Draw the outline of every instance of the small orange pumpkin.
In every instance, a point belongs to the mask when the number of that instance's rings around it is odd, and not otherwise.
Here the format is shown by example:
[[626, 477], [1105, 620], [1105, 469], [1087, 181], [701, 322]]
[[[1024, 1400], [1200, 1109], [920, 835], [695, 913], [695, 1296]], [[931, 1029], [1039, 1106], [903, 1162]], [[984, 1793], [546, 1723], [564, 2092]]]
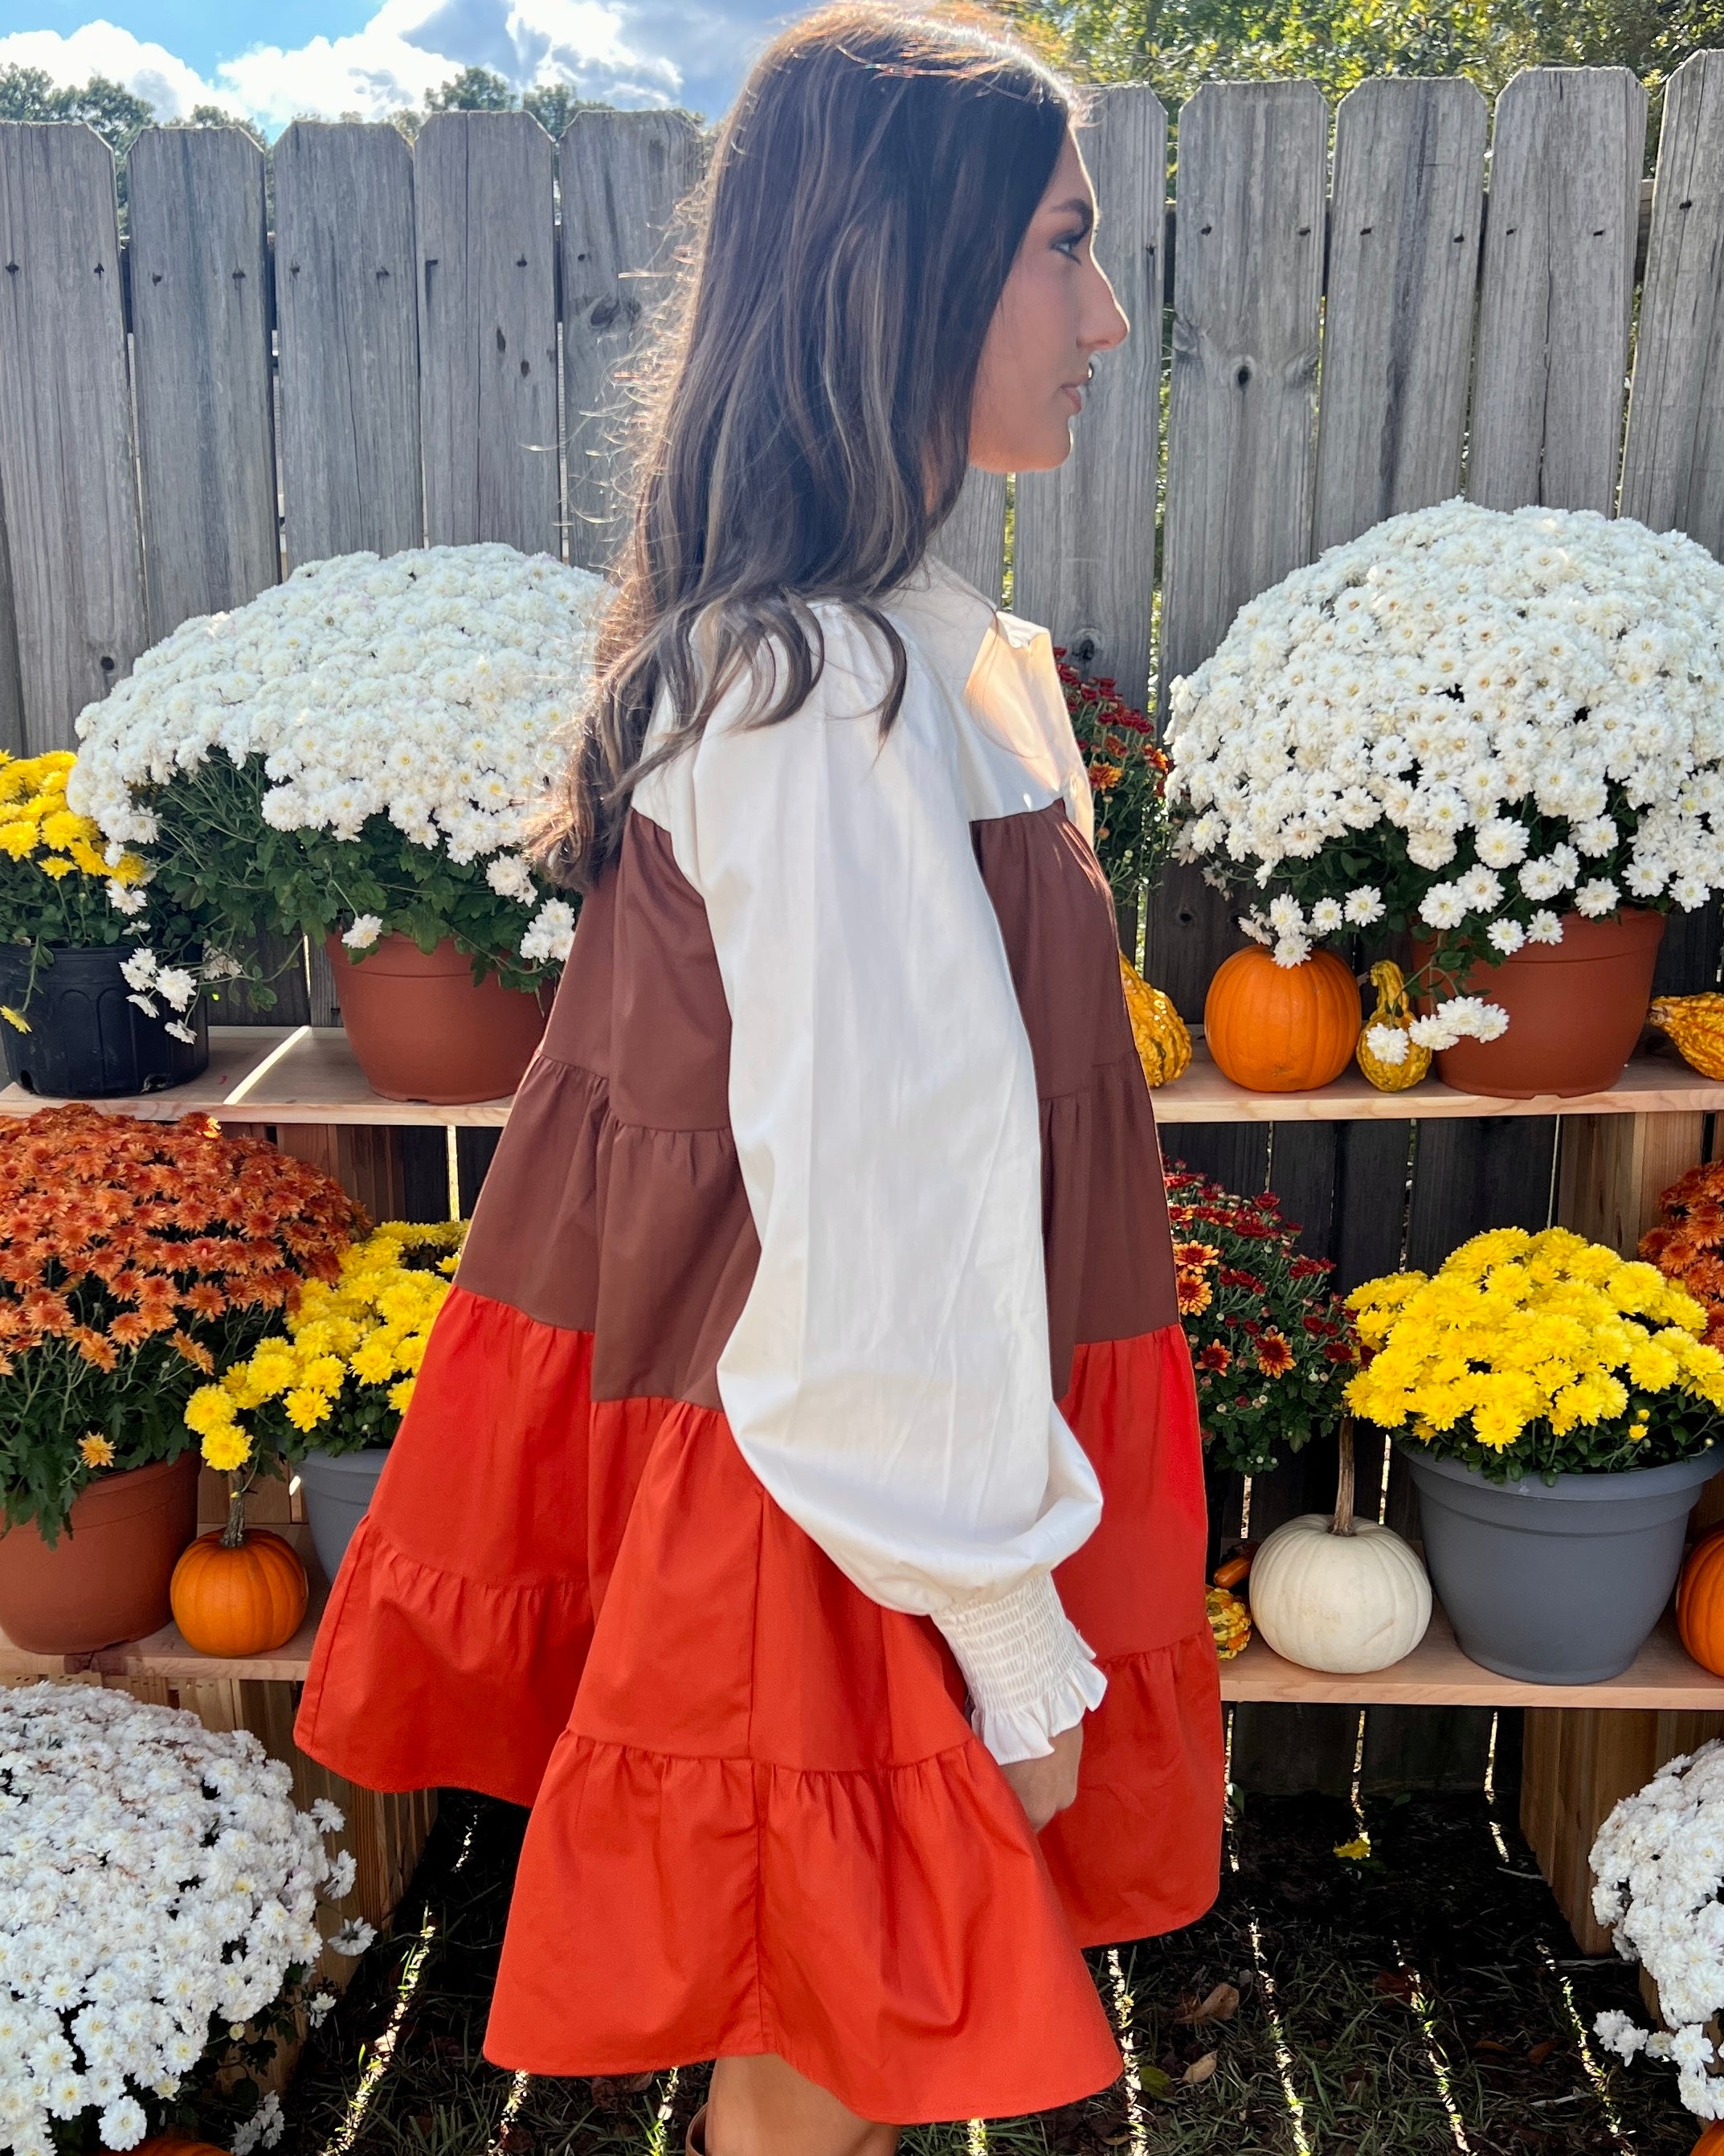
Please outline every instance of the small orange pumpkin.
[[1228, 1078], [1254, 1093], [1312, 1091], [1337, 1078], [1352, 1058], [1360, 1034], [1362, 1009], [1358, 985], [1345, 962], [1331, 951], [1317, 947], [1298, 966], [1281, 967], [1267, 949], [1254, 945], [1229, 956], [1212, 979], [1204, 1007], [1204, 1034], [1213, 1060]]
[[1691, 2156], [1724, 2156], [1724, 2122], [1710, 2125], [1703, 2133], [1691, 2153]]
[[171, 1578], [170, 1599], [173, 1618], [188, 1644], [199, 1654], [239, 1658], [269, 1652], [294, 1635], [304, 1616], [309, 1595], [305, 1565], [289, 1543], [268, 1529], [244, 1527], [242, 1496], [234, 1492], [226, 1527], [202, 1535], [182, 1553]]
[[1678, 1586], [1675, 1611], [1678, 1633], [1687, 1652], [1702, 1666], [1716, 1675], [1724, 1675], [1724, 1526], [1704, 1534], [1686, 1558]]

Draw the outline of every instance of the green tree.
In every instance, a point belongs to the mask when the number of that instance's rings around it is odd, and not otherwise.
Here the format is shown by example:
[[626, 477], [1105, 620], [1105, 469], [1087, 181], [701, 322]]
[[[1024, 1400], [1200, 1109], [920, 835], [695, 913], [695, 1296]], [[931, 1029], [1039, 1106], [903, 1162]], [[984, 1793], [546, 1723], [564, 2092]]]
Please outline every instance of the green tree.
[[535, 85], [521, 95], [521, 107], [536, 117], [554, 141], [560, 141], [575, 112], [584, 110], [606, 109], [606, 101], [578, 97], [569, 83], [561, 80]]
[[79, 86], [59, 86], [42, 69], [9, 64], [0, 69], [0, 119], [41, 121], [84, 121], [106, 141], [118, 161], [123, 157], [141, 129], [155, 121], [154, 107], [115, 81], [98, 74]]
[[507, 111], [516, 108], [516, 95], [503, 76], [483, 67], [469, 65], [438, 88], [427, 93], [425, 102], [428, 113], [461, 110]]
[[1516, 70], [1532, 64], [1623, 65], [1633, 69], [1654, 93], [1650, 141], [1655, 144], [1663, 82], [1692, 52], [1724, 44], [1724, 0], [1003, 0], [1006, 13], [1048, 54], [1081, 79], [1095, 82], [1147, 81], [1172, 111], [1204, 80], [1309, 78], [1335, 100], [1369, 76], [1465, 75], [1493, 99]]
[[237, 128], [247, 134], [261, 150], [268, 151], [268, 141], [262, 131], [252, 120], [211, 104], [198, 104], [182, 119], [169, 123], [177, 126], [223, 126]]

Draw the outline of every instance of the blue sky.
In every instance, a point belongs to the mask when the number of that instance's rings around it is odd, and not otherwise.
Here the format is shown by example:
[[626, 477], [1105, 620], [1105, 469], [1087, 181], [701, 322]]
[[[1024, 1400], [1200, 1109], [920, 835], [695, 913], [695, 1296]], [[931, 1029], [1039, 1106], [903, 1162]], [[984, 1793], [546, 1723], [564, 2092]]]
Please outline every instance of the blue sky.
[[0, 67], [12, 62], [43, 68], [58, 82], [77, 83], [98, 71], [121, 80], [170, 118], [200, 102], [213, 102], [258, 121], [271, 136], [298, 112], [377, 117], [403, 103], [417, 101], [464, 64], [485, 64], [523, 89], [541, 80], [567, 79], [583, 94], [629, 107], [687, 107], [716, 120], [731, 102], [754, 53], [803, 7], [772, 8], [770, 0], [0, 0]]

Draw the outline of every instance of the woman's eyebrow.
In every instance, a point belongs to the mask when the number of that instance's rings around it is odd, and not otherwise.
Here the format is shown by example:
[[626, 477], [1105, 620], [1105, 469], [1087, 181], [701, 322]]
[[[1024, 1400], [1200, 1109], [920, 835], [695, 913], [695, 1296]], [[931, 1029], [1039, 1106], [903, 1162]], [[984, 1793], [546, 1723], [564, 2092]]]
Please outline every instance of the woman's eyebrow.
[[1093, 227], [1099, 223], [1099, 217], [1088, 200], [1081, 198], [1072, 198], [1060, 203], [1044, 205], [1044, 213], [1051, 214], [1078, 213], [1085, 218], [1087, 225]]

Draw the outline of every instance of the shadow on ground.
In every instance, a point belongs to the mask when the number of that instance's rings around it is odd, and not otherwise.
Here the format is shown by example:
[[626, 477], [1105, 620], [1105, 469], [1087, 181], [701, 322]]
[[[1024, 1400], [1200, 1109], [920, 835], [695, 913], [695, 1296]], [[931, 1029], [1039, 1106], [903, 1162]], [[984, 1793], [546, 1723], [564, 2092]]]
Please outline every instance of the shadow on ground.
[[[1634, 1972], [1615, 1960], [1578, 1962], [1572, 1939], [1518, 1835], [1494, 1821], [1483, 1796], [1366, 1801], [1372, 1856], [1362, 1863], [1331, 1854], [1358, 1832], [1352, 1807], [1326, 1798], [1252, 1798], [1234, 1823], [1222, 1897], [1211, 1916], [1183, 1934], [1090, 1957], [1098, 1986], [1131, 2052], [1126, 2080], [1080, 2107], [986, 2127], [986, 2143], [1015, 2156], [1520, 2156], [1537, 2150], [1687, 2156], [1699, 2128], [1677, 2103], [1669, 2069], [1605, 2062], [1585, 2033], [1603, 2006], [1639, 2007]], [[604, 2083], [516, 2076], [487, 2064], [480, 2048], [525, 1812], [488, 1799], [445, 1791], [440, 1816], [391, 1938], [378, 1942], [306, 2052], [286, 2101], [289, 2125], [277, 2156], [680, 2156], [685, 2126], [704, 2090], [704, 2066], [664, 2073], [648, 2095], [619, 2101]], [[907, 2134], [904, 2156], [967, 2156], [979, 2138], [962, 2123]], [[1240, 1994], [1230, 2019], [1188, 2018], [1224, 1984]]]

